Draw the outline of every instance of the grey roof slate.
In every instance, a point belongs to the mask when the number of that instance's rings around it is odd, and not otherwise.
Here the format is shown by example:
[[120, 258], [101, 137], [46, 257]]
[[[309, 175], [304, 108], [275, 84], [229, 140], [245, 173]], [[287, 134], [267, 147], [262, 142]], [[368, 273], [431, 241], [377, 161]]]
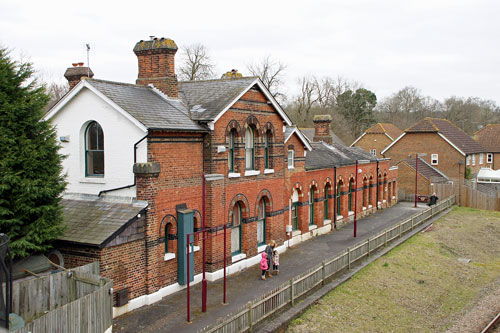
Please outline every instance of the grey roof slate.
[[134, 217], [147, 207], [147, 202], [143, 201], [138, 201], [131, 203], [123, 203], [110, 201], [94, 196], [88, 196], [88, 198], [76, 199], [69, 199], [63, 198], [61, 202], [63, 208], [64, 222], [66, 226], [64, 234], [58, 238], [59, 240], [99, 246], [112, 237]]
[[372, 162], [376, 162], [378, 158], [357, 147], [348, 147], [342, 144], [335, 144], [329, 145], [323, 142], [313, 142], [311, 145], [313, 149], [306, 154], [306, 170], [310, 170], [337, 167], [348, 165], [354, 165], [357, 160], [368, 160]]
[[[306, 137], [310, 142], [313, 142], [314, 135], [315, 133], [315, 129], [313, 128], [300, 128], [300, 130]], [[336, 144], [340, 144], [344, 145], [344, 143], [339, 137], [334, 134], [332, 130], [330, 130], [330, 134], [332, 138], [332, 143]]]
[[[419, 161], [418, 166], [418, 172], [427, 178], [431, 180], [436, 183], [441, 182], [446, 182], [450, 179], [443, 173], [421, 158], [419, 156], [418, 161]], [[408, 158], [410, 159], [405, 159], [397, 163], [397, 165], [404, 162], [410, 167], [415, 170], [416, 166], [416, 162], [415, 158]]]
[[149, 129], [163, 129], [176, 130], [199, 131], [205, 131], [206, 129], [195, 121], [191, 120], [189, 116], [189, 112], [185, 105], [179, 100], [173, 99], [167, 99], [163, 97], [151, 87], [109, 81], [90, 79], [86, 79], [90, 84]]
[[256, 77], [237, 78], [199, 81], [187, 81], [178, 83], [179, 96], [188, 107], [191, 112], [191, 116], [193, 120], [207, 121], [211, 121], [215, 119], [219, 113], [232, 103], [242, 92], [248, 88], [250, 84], [256, 80]]

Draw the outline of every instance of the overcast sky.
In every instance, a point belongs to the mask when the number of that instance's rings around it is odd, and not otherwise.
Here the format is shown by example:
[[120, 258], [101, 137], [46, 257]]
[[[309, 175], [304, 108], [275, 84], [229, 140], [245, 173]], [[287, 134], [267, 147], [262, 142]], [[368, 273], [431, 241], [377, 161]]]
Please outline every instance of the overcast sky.
[[30, 59], [48, 82], [61, 79], [66, 68], [74, 62], [87, 62], [85, 44], [91, 44], [90, 66], [95, 74], [95, 78], [133, 83], [137, 75], [137, 60], [132, 50], [137, 41], [149, 39], [149, 35], [172, 38], [179, 46], [200, 42], [208, 48], [219, 73], [235, 68], [247, 75], [246, 65], [269, 55], [286, 64], [286, 92], [290, 95], [297, 91], [297, 78], [306, 75], [343, 77], [359, 82], [376, 93], [379, 100], [409, 85], [419, 88], [425, 94], [441, 100], [452, 95], [465, 97], [472, 96], [493, 100], [500, 104], [500, 68], [499, 64], [500, 34], [500, 1], [423, 0], [413, 1], [355, 1], [351, 0], [337, 1], [214, 1], [105, 1], [17, 1], [3, 0], [0, 4], [0, 44], [12, 50], [12, 57]]

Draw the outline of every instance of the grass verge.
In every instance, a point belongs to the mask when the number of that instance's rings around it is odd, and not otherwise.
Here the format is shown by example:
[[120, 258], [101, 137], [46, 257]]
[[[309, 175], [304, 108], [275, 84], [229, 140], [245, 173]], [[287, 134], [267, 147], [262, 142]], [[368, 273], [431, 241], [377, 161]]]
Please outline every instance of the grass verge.
[[[363, 269], [350, 280], [340, 286], [324, 297], [297, 319], [289, 325], [287, 332], [405, 332], [412, 331], [427, 332], [444, 331], [452, 325], [483, 288], [492, 283], [500, 274], [500, 213], [466, 208], [455, 208], [451, 213], [438, 220], [428, 232], [418, 234]], [[461, 259], [471, 259], [469, 263]]]

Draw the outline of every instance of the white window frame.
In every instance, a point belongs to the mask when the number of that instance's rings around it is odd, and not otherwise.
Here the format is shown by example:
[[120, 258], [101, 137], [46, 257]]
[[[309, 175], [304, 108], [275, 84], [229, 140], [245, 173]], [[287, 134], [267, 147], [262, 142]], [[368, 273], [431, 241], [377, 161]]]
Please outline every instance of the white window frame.
[[475, 154], [472, 154], [472, 166], [475, 166]]
[[431, 165], [438, 165], [438, 154], [431, 154]]
[[487, 153], [487, 163], [493, 163], [493, 154], [491, 153]]
[[471, 155], [467, 155], [466, 160], [466, 165], [469, 166], [470, 164], [471, 159]]
[[[290, 149], [288, 150], [287, 159], [288, 165], [288, 169], [293, 169], [294, 167], [294, 150]], [[290, 158], [290, 154], [291, 152], [291, 156]]]
[[479, 163], [481, 166], [484, 162], [484, 154], [482, 153], [480, 153], [479, 158]]
[[377, 152], [376, 154], [376, 149], [370, 149], [370, 154], [374, 156], [376, 156]]

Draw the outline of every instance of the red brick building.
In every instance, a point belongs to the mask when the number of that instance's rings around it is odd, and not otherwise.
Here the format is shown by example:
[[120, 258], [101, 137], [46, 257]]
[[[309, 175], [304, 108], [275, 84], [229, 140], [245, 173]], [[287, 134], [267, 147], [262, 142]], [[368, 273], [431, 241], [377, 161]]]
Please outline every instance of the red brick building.
[[488, 124], [488, 125], [474, 133], [474, 138], [481, 146], [485, 148], [485, 163], [484, 167], [490, 168], [494, 170], [500, 169], [500, 124]]
[[363, 149], [373, 155], [379, 158], [383, 158], [381, 153], [384, 149], [401, 135], [404, 132], [394, 125], [390, 123], [377, 123], [368, 129], [359, 137], [351, 144], [351, 147], [359, 147]]
[[[417, 166], [415, 158], [408, 158], [397, 163], [398, 169], [398, 187], [401, 192], [404, 192], [404, 196], [408, 199], [414, 198], [415, 190], [417, 190], [417, 195], [422, 196], [430, 196], [435, 190], [434, 184], [442, 183], [446, 183], [450, 181], [448, 177], [437, 169], [433, 167], [419, 156]], [[415, 182], [417, 178], [417, 189], [415, 189]]]
[[399, 138], [394, 141], [381, 152], [384, 157], [391, 158], [391, 163], [395, 164], [410, 157], [415, 157], [417, 153], [426, 155], [420, 157], [425, 161], [446, 175], [451, 178], [463, 178], [465, 175], [464, 166], [468, 167], [471, 173], [477, 173], [478, 170], [486, 165], [485, 154], [486, 150], [479, 143], [475, 141], [464, 132], [446, 119], [426, 118], [407, 128]]
[[[228, 270], [230, 274], [257, 263], [266, 243], [273, 239], [277, 241], [280, 251], [285, 251], [287, 246], [333, 230], [335, 226], [352, 221], [355, 205], [359, 217], [396, 203], [397, 168], [391, 168], [387, 160], [379, 160], [360, 149], [322, 142], [310, 142], [291, 122], [287, 115], [258, 78], [234, 76], [217, 80], [178, 82], [174, 70], [176, 44], [167, 38], [138, 42], [134, 49], [139, 61], [139, 75], [135, 85], [86, 78], [80, 81], [45, 116], [56, 125], [63, 152], [69, 156], [64, 162], [69, 184], [67, 196], [63, 201], [68, 229], [58, 245], [66, 262], [73, 266], [99, 258], [103, 275], [113, 278], [120, 301], [116, 303], [115, 316], [156, 300], [185, 286], [186, 235], [203, 227], [222, 230], [226, 224]], [[223, 237], [217, 236], [204, 243], [194, 238], [192, 246], [195, 284], [201, 280], [202, 252], [206, 254], [207, 279], [212, 280], [222, 277], [224, 250]], [[330, 131], [330, 118], [322, 117], [315, 136], [320, 138]], [[356, 159], [360, 166], [355, 170]]]

